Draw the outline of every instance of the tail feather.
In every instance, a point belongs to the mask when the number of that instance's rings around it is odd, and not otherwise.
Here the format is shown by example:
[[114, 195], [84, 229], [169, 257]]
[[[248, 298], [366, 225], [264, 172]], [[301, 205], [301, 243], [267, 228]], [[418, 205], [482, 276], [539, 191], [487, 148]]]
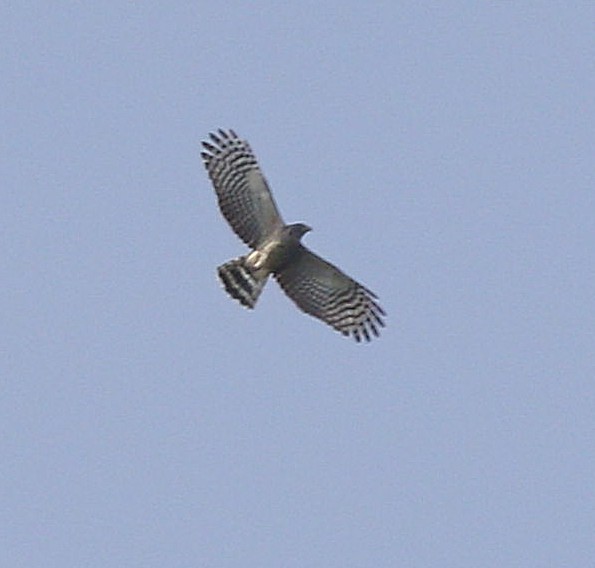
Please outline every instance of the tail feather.
[[232, 297], [248, 308], [254, 308], [258, 298], [268, 278], [268, 273], [249, 266], [246, 262], [246, 257], [241, 257], [230, 261], [218, 267], [218, 275], [226, 290]]

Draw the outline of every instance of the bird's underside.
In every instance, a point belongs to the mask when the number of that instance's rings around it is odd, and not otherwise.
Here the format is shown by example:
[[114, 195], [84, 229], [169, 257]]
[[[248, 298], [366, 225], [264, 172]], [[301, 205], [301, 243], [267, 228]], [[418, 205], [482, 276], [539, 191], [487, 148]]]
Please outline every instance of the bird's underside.
[[311, 251], [301, 243], [301, 237], [311, 229], [302, 223], [287, 225], [283, 221], [264, 176], [248, 143], [240, 139], [233, 130], [220, 130], [203, 143], [202, 157], [216, 193], [221, 211], [233, 230], [252, 250], [249, 254], [225, 263], [218, 268], [218, 274], [227, 292], [246, 307], [253, 309], [269, 276], [273, 276], [287, 295], [303, 311], [323, 321], [344, 335], [351, 335], [359, 342], [379, 335], [380, 328], [386, 326], [383, 319], [385, 313], [378, 303], [375, 294]]

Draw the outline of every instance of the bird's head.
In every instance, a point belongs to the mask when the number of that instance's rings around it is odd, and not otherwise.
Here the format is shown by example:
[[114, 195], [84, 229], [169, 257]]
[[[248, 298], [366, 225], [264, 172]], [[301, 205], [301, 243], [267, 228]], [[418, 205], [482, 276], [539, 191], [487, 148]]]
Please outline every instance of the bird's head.
[[312, 230], [309, 226], [303, 223], [296, 223], [288, 226], [287, 228], [290, 235], [294, 238], [299, 241], [303, 236], [303, 235]]

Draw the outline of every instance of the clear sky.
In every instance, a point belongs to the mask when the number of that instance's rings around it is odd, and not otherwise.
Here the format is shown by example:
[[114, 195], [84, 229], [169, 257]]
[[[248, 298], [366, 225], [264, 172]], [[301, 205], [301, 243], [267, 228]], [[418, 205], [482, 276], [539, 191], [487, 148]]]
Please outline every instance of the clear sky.
[[[3, 3], [0, 20], [1, 61], [0, 326], [0, 545], [3, 566], [20, 567], [470, 567], [587, 567], [595, 560], [595, 6], [593, 2], [205, 2]], [[272, 281], [251, 313], [229, 298], [216, 280], [215, 266], [247, 250], [222, 219], [199, 155], [200, 140], [217, 127], [233, 128], [252, 143], [286, 221], [312, 225], [305, 243], [376, 292], [389, 317], [381, 339], [359, 345], [299, 312]]]

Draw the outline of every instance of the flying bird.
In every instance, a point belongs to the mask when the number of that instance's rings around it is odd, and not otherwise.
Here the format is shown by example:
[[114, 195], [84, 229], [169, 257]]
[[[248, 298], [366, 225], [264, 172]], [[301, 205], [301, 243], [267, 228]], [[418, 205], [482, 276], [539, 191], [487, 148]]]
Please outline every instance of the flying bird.
[[346, 336], [352, 335], [358, 342], [379, 335], [379, 328], [386, 326], [383, 320], [385, 313], [378, 303], [374, 293], [348, 276], [338, 268], [314, 253], [301, 243], [301, 238], [312, 229], [304, 223], [285, 224], [274, 200], [268, 184], [248, 143], [238, 137], [234, 131], [219, 129], [217, 133], [210, 133], [208, 141], [203, 141], [201, 156], [216, 193], [221, 212], [233, 230], [252, 251], [248, 254], [230, 261], [218, 267], [218, 275], [227, 292], [244, 306], [253, 309], [270, 275], [275, 278], [289, 298], [304, 312], [321, 320]]

